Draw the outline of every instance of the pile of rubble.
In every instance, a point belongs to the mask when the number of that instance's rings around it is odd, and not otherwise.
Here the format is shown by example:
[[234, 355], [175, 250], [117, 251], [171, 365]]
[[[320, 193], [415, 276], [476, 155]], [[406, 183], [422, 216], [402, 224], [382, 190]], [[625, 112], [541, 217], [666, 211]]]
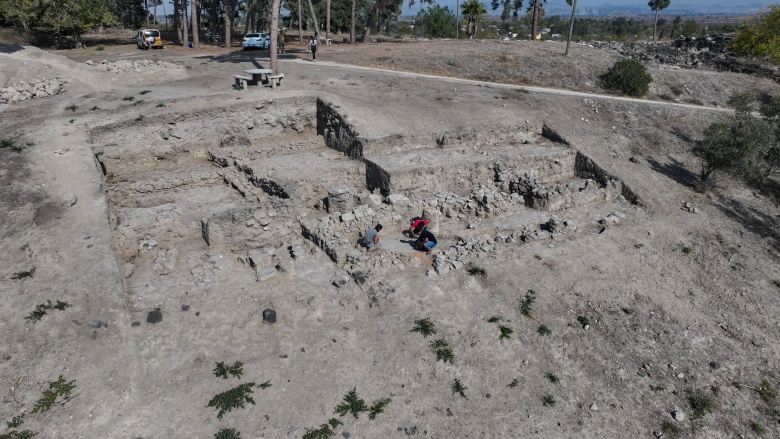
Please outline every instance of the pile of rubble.
[[63, 91], [65, 85], [70, 81], [56, 76], [54, 79], [42, 79], [22, 80], [6, 88], [0, 88], [0, 104], [8, 104], [31, 99], [57, 95]]
[[108, 72], [121, 73], [129, 73], [160, 69], [177, 69], [182, 70], [183, 66], [173, 63], [156, 60], [138, 60], [134, 61], [126, 60], [119, 60], [115, 62], [110, 62], [107, 60], [103, 60], [97, 64], [90, 60], [87, 60], [86, 64]]

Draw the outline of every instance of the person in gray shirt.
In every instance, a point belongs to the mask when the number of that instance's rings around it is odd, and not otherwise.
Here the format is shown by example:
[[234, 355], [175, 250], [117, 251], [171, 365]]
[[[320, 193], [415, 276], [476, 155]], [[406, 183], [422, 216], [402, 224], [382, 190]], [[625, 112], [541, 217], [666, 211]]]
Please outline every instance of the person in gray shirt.
[[365, 235], [362, 242], [364, 246], [368, 248], [369, 251], [378, 249], [381, 247], [379, 233], [382, 229], [382, 224], [377, 224], [376, 226], [366, 231]]

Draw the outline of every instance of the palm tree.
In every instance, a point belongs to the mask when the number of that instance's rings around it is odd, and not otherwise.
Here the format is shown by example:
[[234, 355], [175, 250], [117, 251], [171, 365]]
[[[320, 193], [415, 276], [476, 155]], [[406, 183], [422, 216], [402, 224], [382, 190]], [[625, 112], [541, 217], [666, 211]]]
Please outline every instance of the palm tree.
[[651, 0], [648, 4], [651, 10], [655, 11], [655, 17], [653, 35], [653, 40], [656, 41], [656, 34], [658, 18], [659, 11], [666, 8], [671, 4], [671, 0]]
[[460, 6], [462, 14], [467, 20], [467, 34], [469, 39], [472, 39], [477, 30], [477, 23], [487, 11], [484, 5], [478, 0], [469, 0]]

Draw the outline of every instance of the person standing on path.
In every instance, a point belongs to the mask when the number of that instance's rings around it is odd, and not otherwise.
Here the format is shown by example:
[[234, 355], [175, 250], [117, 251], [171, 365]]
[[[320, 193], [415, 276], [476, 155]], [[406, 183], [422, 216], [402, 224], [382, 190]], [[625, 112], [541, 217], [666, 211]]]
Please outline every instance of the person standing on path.
[[316, 62], [316, 55], [318, 43], [317, 36], [316, 32], [314, 35], [315, 36], [311, 36], [309, 41], [309, 45], [311, 52], [312, 52], [313, 62]]
[[376, 226], [366, 231], [365, 235], [362, 242], [365, 247], [370, 251], [375, 250], [381, 248], [379, 233], [383, 228], [381, 224], [377, 224]]
[[285, 52], [285, 45], [286, 35], [283, 28], [278, 32], [277, 39], [277, 50], [278, 54], [284, 54]]

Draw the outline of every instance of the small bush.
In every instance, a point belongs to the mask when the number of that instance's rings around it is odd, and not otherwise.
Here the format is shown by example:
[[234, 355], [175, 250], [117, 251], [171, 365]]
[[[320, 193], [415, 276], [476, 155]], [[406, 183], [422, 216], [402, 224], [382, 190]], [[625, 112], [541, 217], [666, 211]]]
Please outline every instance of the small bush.
[[759, 436], [761, 436], [767, 432], [766, 428], [761, 424], [757, 422], [751, 420], [750, 425], [751, 429]]
[[18, 427], [22, 425], [24, 421], [24, 417], [26, 416], [26, 413], [22, 413], [22, 414], [15, 416], [9, 421], [7, 422], [7, 426], [9, 429], [13, 429]]
[[144, 115], [139, 115], [135, 120], [136, 122], [140, 122], [144, 120]]
[[509, 327], [504, 325], [499, 325], [500, 334], [499, 336], [499, 340], [510, 339], [511, 339], [511, 335], [513, 332], [512, 328]]
[[53, 406], [57, 399], [61, 397], [67, 401], [70, 399], [72, 391], [75, 387], [75, 380], [67, 382], [61, 374], [57, 381], [51, 382], [49, 384], [49, 389], [43, 392], [42, 396], [35, 404], [31, 412], [32, 413], [44, 412], [48, 410]]
[[467, 271], [469, 275], [474, 276], [480, 275], [483, 279], [487, 277], [487, 273], [485, 269], [481, 267], [475, 266], [471, 266], [473, 267], [469, 267]]
[[94, 105], [96, 106], [91, 107], [89, 111], [96, 111], [101, 110], [98, 106]]
[[70, 110], [71, 112], [75, 112], [78, 107], [77, 105], [72, 105], [65, 107], [65, 110]]
[[425, 337], [435, 334], [437, 333], [434, 322], [429, 318], [424, 318], [414, 321], [415, 325], [410, 332], [419, 332]]
[[371, 420], [375, 420], [378, 415], [384, 412], [385, 407], [391, 402], [391, 398], [383, 398], [373, 403], [369, 410], [368, 418]]
[[453, 394], [458, 394], [462, 397], [468, 399], [464, 392], [469, 388], [462, 384], [460, 380], [456, 378], [451, 388]]
[[215, 439], [240, 439], [242, 435], [238, 431], [232, 428], [227, 429], [222, 429], [218, 431], [215, 435]]
[[326, 424], [322, 424], [319, 428], [315, 429], [307, 429], [305, 434], [302, 437], [302, 439], [327, 439], [333, 436], [334, 434], [333, 430], [332, 430], [330, 425]]
[[16, 280], [25, 278], [30, 277], [34, 274], [34, 269], [27, 271], [22, 271], [16, 272], [12, 275], [12, 279]]
[[12, 430], [0, 435], [0, 439], [31, 439], [38, 435], [39, 433], [28, 430], [20, 431]]
[[238, 408], [244, 408], [246, 403], [249, 403], [255, 405], [254, 399], [250, 396], [252, 393], [252, 389], [255, 385], [254, 381], [248, 383], [242, 384], [230, 390], [216, 395], [208, 402], [207, 407], [213, 407], [218, 411], [217, 416], [220, 420], [224, 414]]
[[0, 140], [0, 149], [9, 149], [14, 152], [20, 153], [24, 148], [25, 147], [17, 143], [14, 140], [10, 139], [3, 138], [1, 139]]
[[32, 321], [34, 323], [35, 323], [41, 320], [43, 316], [45, 316], [49, 310], [64, 310], [71, 306], [66, 302], [58, 301], [54, 304], [49, 300], [47, 300], [47, 303], [37, 305], [34, 311], [33, 311], [24, 319]]
[[343, 402], [335, 408], [334, 413], [336, 413], [343, 417], [348, 413], [350, 413], [357, 419], [361, 412], [365, 412], [369, 410], [364, 400], [358, 397], [356, 393], [356, 388], [353, 388], [353, 390], [348, 392], [343, 398]]
[[536, 298], [536, 294], [534, 290], [528, 290], [528, 292], [525, 296], [521, 303], [520, 310], [522, 315], [523, 315], [532, 319], [533, 315], [532, 306]]
[[546, 325], [542, 324], [543, 325], [540, 325], [537, 331], [540, 335], [544, 336], [548, 336], [552, 334], [552, 332]]
[[518, 379], [513, 379], [506, 387], [513, 388], [517, 387], [519, 383]]
[[157, 108], [161, 108], [167, 106], [163, 103], [159, 103], [156, 106]]
[[589, 325], [590, 324], [589, 319], [585, 316], [579, 316], [578, 315], [577, 320], [581, 325], [584, 329], [584, 327]]
[[759, 385], [758, 392], [760, 397], [764, 402], [769, 403], [776, 399], [778, 395], [778, 391], [769, 381], [765, 380]]
[[676, 434], [681, 432], [681, 431], [680, 427], [669, 421], [664, 421], [661, 427], [661, 431], [664, 433], [669, 434]]
[[213, 372], [216, 377], [220, 377], [227, 380], [229, 374], [230, 375], [240, 379], [243, 373], [243, 363], [239, 361], [236, 361], [233, 366], [226, 366], [224, 362], [217, 362]]
[[95, 50], [98, 51], [104, 51], [105, 49], [106, 48], [102, 45], [97, 45], [99, 46], [96, 46]]
[[144, 95], [152, 92], [150, 91], [152, 90], [143, 90], [139, 92], [139, 95]]
[[714, 412], [717, 407], [713, 399], [698, 393], [693, 393], [688, 396], [689, 405], [693, 411], [691, 417], [694, 420], [703, 418], [706, 414]]
[[499, 316], [493, 316], [486, 320], [490, 323], [496, 323], [501, 321], [503, 319]]
[[436, 354], [437, 361], [441, 361], [445, 362], [453, 363], [454, 358], [454, 354], [451, 348], [445, 340], [440, 339], [430, 343]]
[[636, 60], [630, 59], [625, 59], [616, 62], [605, 74], [600, 77], [606, 89], [616, 91], [631, 96], [640, 97], [646, 95], [649, 90], [649, 86], [652, 81], [652, 77], [647, 72], [644, 66]]
[[682, 245], [684, 246], [681, 246], [681, 252], [684, 254], [688, 255], [692, 253], [693, 252], [693, 248], [694, 247]]
[[554, 384], [558, 384], [560, 381], [559, 377], [556, 375], [550, 372], [549, 372], [545, 374], [545, 376], [550, 382]]
[[127, 101], [132, 101], [136, 98], [133, 96], [128, 95], [123, 97], [122, 100]]
[[557, 403], [556, 402], [555, 398], [551, 395], [549, 394], [545, 394], [542, 399], [544, 407], [545, 406], [553, 406]]

